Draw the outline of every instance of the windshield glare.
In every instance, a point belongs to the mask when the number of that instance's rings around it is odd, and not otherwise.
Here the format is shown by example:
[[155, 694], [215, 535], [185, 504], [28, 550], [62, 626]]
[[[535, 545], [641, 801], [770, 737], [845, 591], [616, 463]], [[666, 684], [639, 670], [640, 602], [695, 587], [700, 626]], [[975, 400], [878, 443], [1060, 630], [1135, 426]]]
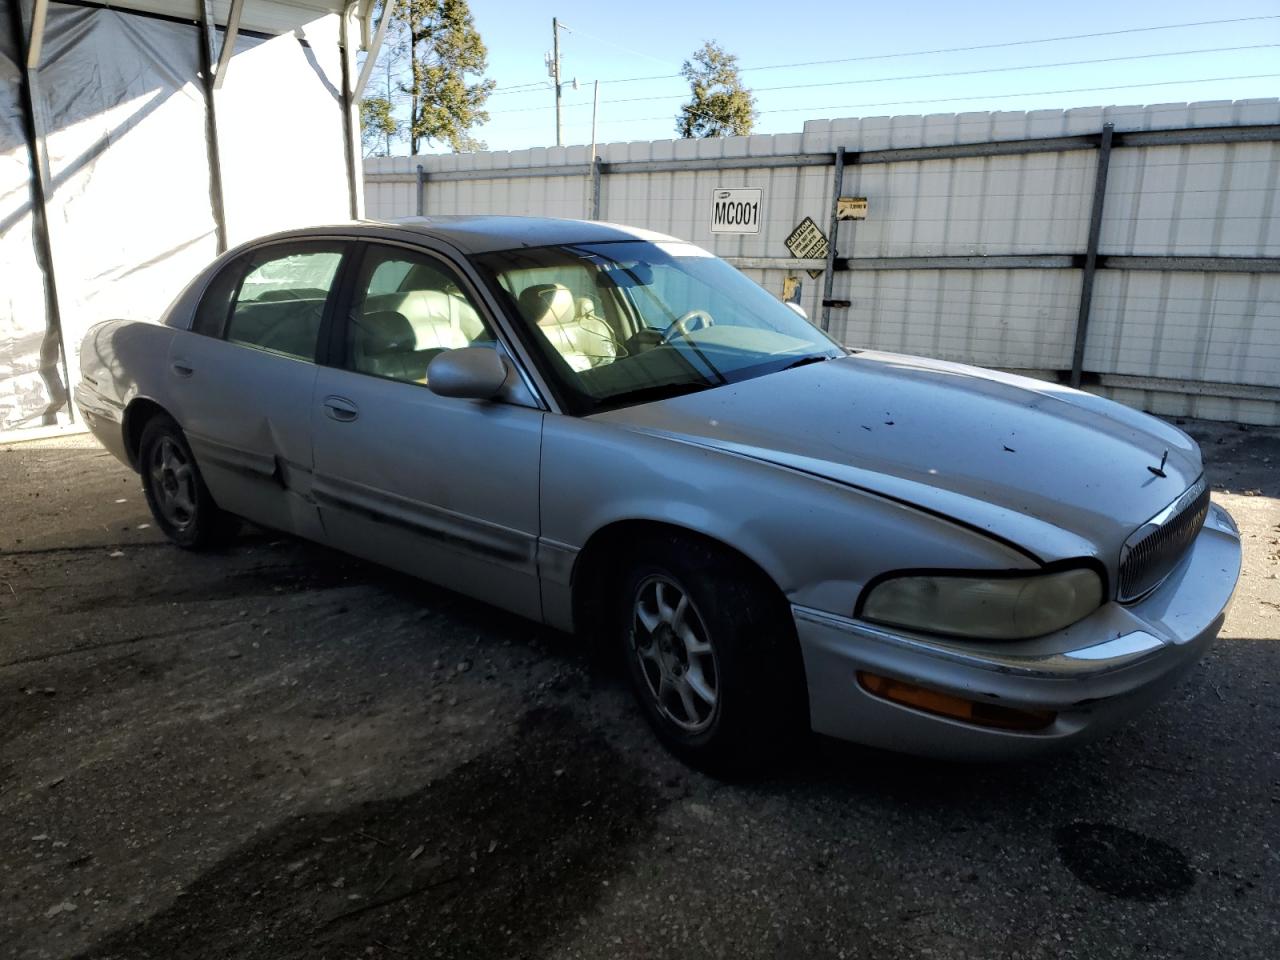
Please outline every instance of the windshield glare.
[[728, 264], [692, 244], [673, 242], [654, 243], [635, 241], [505, 251], [476, 258], [478, 267], [511, 299], [515, 319], [524, 323], [527, 338], [546, 358], [562, 390], [583, 410], [641, 402], [729, 383], [779, 370], [807, 357], [839, 355], [844, 352], [833, 340]]

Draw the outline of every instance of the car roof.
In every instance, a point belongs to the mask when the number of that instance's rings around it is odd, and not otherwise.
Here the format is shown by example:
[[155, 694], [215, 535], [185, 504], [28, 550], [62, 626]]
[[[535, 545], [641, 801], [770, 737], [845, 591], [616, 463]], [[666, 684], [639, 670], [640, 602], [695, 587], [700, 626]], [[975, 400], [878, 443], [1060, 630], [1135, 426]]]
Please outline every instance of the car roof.
[[445, 241], [465, 254], [478, 254], [523, 248], [571, 244], [630, 241], [672, 241], [676, 238], [643, 229], [593, 221], [530, 217], [478, 216], [436, 216], [414, 217], [395, 220], [367, 220], [324, 227], [288, 231], [273, 238], [298, 237], [321, 233], [331, 236], [335, 233], [370, 237], [397, 237], [404, 240], [404, 234], [416, 234]]

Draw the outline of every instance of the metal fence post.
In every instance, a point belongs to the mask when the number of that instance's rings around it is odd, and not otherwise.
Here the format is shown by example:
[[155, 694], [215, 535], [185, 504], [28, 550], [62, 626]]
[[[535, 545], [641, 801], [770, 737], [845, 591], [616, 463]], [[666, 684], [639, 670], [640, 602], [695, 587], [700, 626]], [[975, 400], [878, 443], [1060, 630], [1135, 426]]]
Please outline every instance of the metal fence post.
[[418, 164], [416, 168], [417, 180], [416, 215], [420, 217], [425, 216], [425, 193], [427, 176], [423, 164]]
[[600, 157], [592, 156], [592, 187], [591, 220], [600, 220], [602, 161]]
[[835, 155], [835, 170], [833, 179], [828, 246], [824, 279], [821, 324], [822, 331], [829, 331], [834, 268], [838, 227], [838, 202], [843, 189], [843, 177], [845, 161], [845, 148], [842, 146], [837, 148]]
[[1103, 126], [1099, 147], [1094, 190], [1080, 296], [1070, 379], [1070, 385], [1074, 388], [1081, 387], [1084, 352], [1090, 315], [1106, 189], [1106, 185], [1114, 131], [1114, 124], [1108, 123]]

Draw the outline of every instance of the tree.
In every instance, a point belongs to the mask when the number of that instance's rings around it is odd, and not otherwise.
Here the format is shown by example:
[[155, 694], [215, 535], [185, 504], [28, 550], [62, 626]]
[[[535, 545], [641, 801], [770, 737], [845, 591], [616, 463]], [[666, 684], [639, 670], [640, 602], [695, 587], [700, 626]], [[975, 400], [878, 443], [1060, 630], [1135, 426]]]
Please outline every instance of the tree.
[[385, 156], [390, 154], [390, 138], [399, 136], [400, 126], [394, 115], [392, 101], [387, 97], [381, 96], [363, 97], [361, 104], [361, 131], [362, 145], [366, 156]]
[[[487, 67], [487, 50], [475, 26], [466, 0], [409, 0], [406, 19], [409, 33], [410, 83], [402, 89], [411, 96], [409, 135], [412, 153], [417, 154], [423, 142], [447, 143], [454, 152], [482, 150], [486, 145], [471, 136], [470, 129], [487, 121], [489, 116], [483, 107], [495, 85], [494, 81], [481, 79]], [[477, 82], [468, 83], [468, 75], [477, 77]]]
[[692, 61], [686, 60], [680, 72], [690, 84], [691, 100], [681, 108], [677, 121], [677, 132], [683, 138], [698, 138], [749, 135], [756, 117], [754, 97], [742, 84], [735, 56], [728, 53], [714, 41], [708, 41], [694, 53]]
[[362, 142], [367, 155], [389, 154], [393, 139], [408, 139], [412, 154], [433, 143], [447, 144], [455, 152], [484, 149], [485, 145], [471, 135], [471, 130], [489, 119], [482, 107], [496, 84], [482, 78], [487, 66], [487, 50], [476, 28], [466, 0], [401, 0], [396, 5], [370, 89], [386, 88], [361, 100]]
[[[408, 61], [408, 30], [404, 17], [404, 0], [397, 5], [379, 53], [377, 66], [370, 77], [367, 90], [370, 94], [362, 99], [360, 109], [362, 146], [366, 156], [390, 156], [392, 151], [392, 143], [406, 140], [407, 124], [404, 118], [404, 111], [398, 108], [407, 102], [407, 94], [402, 88], [402, 79], [406, 73]], [[383, 1], [378, 12], [379, 21], [386, 8]]]

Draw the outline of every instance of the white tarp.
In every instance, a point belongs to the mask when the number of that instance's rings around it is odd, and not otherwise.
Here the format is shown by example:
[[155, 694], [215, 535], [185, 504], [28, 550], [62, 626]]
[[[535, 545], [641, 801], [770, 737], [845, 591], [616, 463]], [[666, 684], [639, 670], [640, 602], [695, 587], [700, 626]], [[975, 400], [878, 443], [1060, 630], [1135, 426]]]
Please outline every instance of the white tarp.
[[216, 251], [215, 223], [211, 211], [205, 104], [199, 77], [199, 32], [195, 26], [105, 10], [50, 4], [41, 64], [35, 76], [37, 123], [44, 133], [48, 162], [47, 208], [64, 337], [74, 382], [78, 377], [76, 355], [83, 332], [97, 321], [119, 317], [152, 321]]
[[0, 0], [0, 431], [43, 424], [52, 414], [53, 399], [61, 399], [59, 359], [56, 336], [47, 334], [43, 278], [36, 259], [33, 238], [29, 156], [21, 119], [19, 53], [12, 27], [12, 0]]
[[[94, 322], [119, 317], [155, 321], [175, 294], [218, 252], [211, 186], [205, 91], [200, 69], [203, 34], [195, 24], [124, 10], [50, 3], [39, 65], [29, 73], [44, 174], [48, 231], [70, 379], [78, 379], [77, 353], [83, 334]], [[349, 219], [338, 17], [322, 3], [282, 3], [260, 0], [246, 13], [245, 26], [283, 32], [269, 39], [242, 33], [215, 103], [228, 240], [231, 245], [272, 230]], [[19, 95], [22, 72], [9, 7], [20, 0], [0, 0], [0, 431], [67, 418], [58, 337], [50, 328], [32, 213], [31, 177]], [[200, 7], [139, 1], [159, 13], [196, 19]], [[222, 18], [227, 6], [214, 3]]]
[[342, 85], [338, 17], [326, 15], [288, 33], [264, 41], [241, 36], [221, 88], [215, 92], [219, 154], [225, 191], [224, 202], [229, 244], [233, 245], [274, 230], [350, 219], [341, 91]]

